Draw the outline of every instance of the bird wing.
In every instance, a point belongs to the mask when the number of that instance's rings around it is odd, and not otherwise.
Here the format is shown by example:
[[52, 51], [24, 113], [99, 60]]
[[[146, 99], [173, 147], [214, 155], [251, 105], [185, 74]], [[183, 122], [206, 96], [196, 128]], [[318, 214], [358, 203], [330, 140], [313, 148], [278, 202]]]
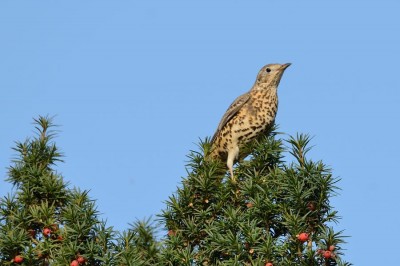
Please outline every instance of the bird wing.
[[221, 129], [235, 116], [242, 107], [250, 98], [250, 93], [248, 92], [236, 98], [232, 104], [229, 107], [222, 118], [220, 122], [216, 131], [211, 140], [211, 143], [213, 143]]

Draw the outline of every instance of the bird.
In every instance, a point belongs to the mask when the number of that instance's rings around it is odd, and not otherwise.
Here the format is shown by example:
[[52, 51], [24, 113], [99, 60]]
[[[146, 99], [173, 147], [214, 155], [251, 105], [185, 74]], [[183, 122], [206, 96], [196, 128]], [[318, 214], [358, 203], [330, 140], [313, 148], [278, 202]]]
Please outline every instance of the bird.
[[211, 158], [225, 162], [230, 174], [232, 181], [235, 182], [233, 171], [233, 166], [239, 159], [247, 156], [249, 152], [243, 149], [247, 144], [266, 132], [274, 125], [278, 107], [278, 99], [277, 90], [284, 71], [292, 64], [290, 62], [285, 64], [269, 64], [262, 67], [258, 74], [255, 82], [249, 91], [236, 98], [224, 114], [210, 142], [211, 146], [210, 154]]

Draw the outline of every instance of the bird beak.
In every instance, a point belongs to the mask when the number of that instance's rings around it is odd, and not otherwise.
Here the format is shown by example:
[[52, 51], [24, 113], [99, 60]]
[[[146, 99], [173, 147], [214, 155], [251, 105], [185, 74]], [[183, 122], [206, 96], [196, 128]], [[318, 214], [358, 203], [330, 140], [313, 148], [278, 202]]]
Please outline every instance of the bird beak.
[[287, 64], [283, 64], [281, 67], [282, 70], [284, 70], [292, 64], [290, 63], [285, 63]]

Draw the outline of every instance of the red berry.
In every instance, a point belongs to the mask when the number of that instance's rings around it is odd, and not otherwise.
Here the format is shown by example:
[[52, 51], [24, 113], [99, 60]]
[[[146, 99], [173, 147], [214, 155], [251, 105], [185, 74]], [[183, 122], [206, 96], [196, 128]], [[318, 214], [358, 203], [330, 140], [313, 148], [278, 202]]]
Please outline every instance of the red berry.
[[336, 247], [333, 245], [329, 246], [329, 250], [328, 248], [329, 251], [334, 251]]
[[310, 202], [307, 204], [307, 208], [311, 211], [315, 211], [316, 209], [316, 204], [314, 202]]
[[51, 229], [46, 227], [46, 228], [43, 229], [43, 235], [48, 236], [51, 234]]
[[22, 263], [24, 259], [23, 258], [21, 255], [18, 255], [14, 257], [14, 262], [17, 263]]
[[73, 260], [70, 264], [70, 266], [79, 266], [79, 262], [77, 260]]
[[168, 236], [175, 236], [176, 234], [177, 233], [173, 230], [171, 228], [168, 232]]
[[77, 259], [77, 260], [79, 264], [83, 264], [85, 262], [85, 258], [81, 256], [80, 255]]
[[332, 257], [332, 252], [328, 250], [324, 251], [323, 255], [325, 259], [328, 259]]
[[297, 236], [297, 237], [300, 242], [305, 242], [309, 240], [309, 234], [305, 233], [302, 233]]
[[268, 262], [264, 265], [267, 266], [273, 266], [272, 262]]
[[252, 208], [253, 207], [253, 203], [251, 202], [249, 202], [246, 204], [247, 208]]
[[59, 227], [58, 226], [57, 224], [53, 224], [52, 223], [51, 228], [53, 231], [57, 231]]
[[28, 229], [28, 232], [31, 237], [34, 238], [36, 234], [36, 231], [32, 229]]

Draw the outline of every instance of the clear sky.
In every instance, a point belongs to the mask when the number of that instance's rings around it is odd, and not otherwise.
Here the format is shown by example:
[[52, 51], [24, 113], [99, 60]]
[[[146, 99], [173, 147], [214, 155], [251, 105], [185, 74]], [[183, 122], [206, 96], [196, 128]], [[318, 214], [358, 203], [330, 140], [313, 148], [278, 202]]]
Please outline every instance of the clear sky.
[[71, 185], [90, 190], [91, 197], [97, 199], [98, 209], [109, 224], [120, 230], [127, 228], [128, 223], [159, 213], [168, 197], [176, 188], [185, 172], [186, 155], [199, 139], [212, 135], [223, 113], [236, 97], [251, 88], [259, 68], [268, 63], [292, 63], [283, 76], [279, 90], [280, 103], [277, 119], [281, 131], [291, 134], [308, 133], [313, 136], [313, 159], [322, 160], [333, 168], [334, 175], [343, 178], [339, 185], [343, 191], [331, 202], [343, 218], [336, 227], [350, 236], [345, 259], [359, 265], [392, 265], [398, 250], [400, 215], [399, 137], [400, 105], [400, 0], [379, 0], [291, 1], [285, 0], [241, 1], [233, 0], [205, 1], [110, 1], [12, 1], [2, 0], [0, 4], [0, 115], [1, 124], [0, 147], [0, 197], [12, 190], [4, 180], [10, 161], [15, 154], [11, 149], [15, 142], [33, 135], [32, 118], [42, 115], [56, 115], [55, 122], [61, 126], [57, 144], [66, 155], [64, 164], [60, 164], [57, 169]]

